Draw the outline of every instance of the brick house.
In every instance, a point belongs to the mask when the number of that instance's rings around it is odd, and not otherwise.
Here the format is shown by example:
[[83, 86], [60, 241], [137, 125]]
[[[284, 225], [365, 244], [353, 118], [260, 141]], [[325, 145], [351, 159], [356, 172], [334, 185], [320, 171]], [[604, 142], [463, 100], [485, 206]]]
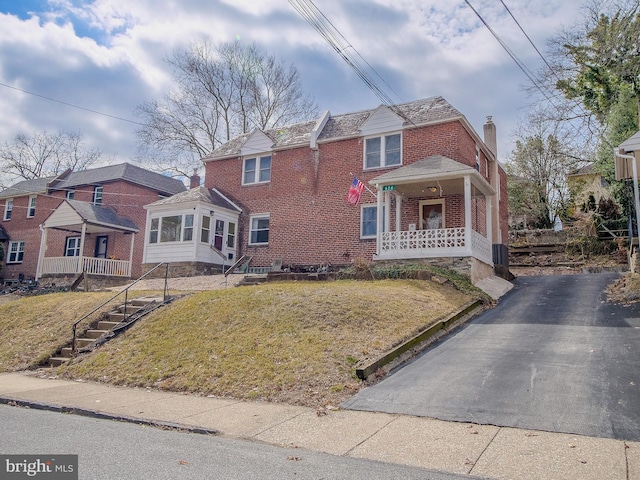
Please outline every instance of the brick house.
[[[496, 157], [496, 129], [490, 118], [484, 128], [484, 140], [480, 138], [463, 115], [440, 96], [394, 106], [338, 115], [325, 112], [317, 120], [264, 131], [257, 130], [230, 140], [202, 160], [205, 166], [205, 189], [214, 190], [238, 207], [233, 225], [236, 242], [231, 253], [234, 259], [247, 254], [253, 267], [267, 267], [276, 262], [294, 266], [345, 265], [359, 258], [369, 261], [386, 260], [416, 260], [443, 264], [463, 270], [476, 281], [494, 273], [494, 265], [507, 263], [507, 217], [506, 176]], [[345, 200], [351, 184], [360, 188], [359, 180], [365, 187], [358, 201], [351, 204]], [[201, 219], [196, 217], [194, 227], [199, 232]], [[225, 235], [229, 222], [220, 225]]]
[[127, 163], [74, 172], [67, 171], [58, 176], [22, 181], [0, 192], [0, 210], [3, 214], [1, 225], [7, 236], [4, 264], [1, 275], [5, 280], [34, 279], [50, 276], [76, 276], [84, 270], [93, 275], [128, 277], [140, 276], [146, 215], [143, 206], [164, 197], [169, 197], [186, 189], [182, 182]]

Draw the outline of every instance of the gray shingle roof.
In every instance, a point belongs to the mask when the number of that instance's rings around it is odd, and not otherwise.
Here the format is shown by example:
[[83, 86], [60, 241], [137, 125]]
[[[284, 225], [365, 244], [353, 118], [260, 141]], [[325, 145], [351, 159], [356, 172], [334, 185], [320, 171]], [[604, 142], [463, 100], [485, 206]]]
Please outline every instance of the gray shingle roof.
[[199, 186], [164, 199], [159, 200], [151, 204], [152, 206], [161, 205], [168, 205], [195, 202], [201, 202], [234, 211], [239, 211], [238, 207], [230, 202], [222, 195], [218, 191], [214, 189], [209, 190], [204, 187]]
[[475, 173], [476, 169], [441, 155], [434, 155], [425, 159], [403, 166], [372, 179], [369, 183], [376, 184], [411, 180], [417, 177], [434, 177], [443, 176], [451, 174]]
[[73, 200], [66, 200], [73, 209], [83, 218], [88, 222], [94, 224], [114, 226], [133, 231], [139, 231], [139, 229], [133, 221], [127, 217], [118, 215], [115, 211], [110, 208], [94, 205], [90, 203]]
[[122, 180], [153, 189], [165, 195], [171, 195], [187, 190], [182, 181], [126, 163], [90, 169], [68, 173], [64, 178], [48, 177], [22, 181], [0, 192], [0, 199], [24, 195], [47, 192], [47, 187], [56, 190], [63, 190], [86, 185], [100, 185], [111, 181]]
[[161, 174], [144, 169], [128, 163], [121, 164], [90, 169], [70, 173], [67, 177], [54, 183], [51, 187], [57, 190], [69, 189], [80, 186], [87, 185], [98, 185], [113, 181], [122, 180], [153, 189], [161, 193], [171, 195], [185, 190], [186, 188], [181, 181]]
[[0, 192], [0, 199], [9, 198], [40, 193], [46, 193], [48, 183], [56, 177], [44, 177], [30, 180], [24, 180], [17, 183]]
[[[442, 97], [437, 96], [397, 105], [393, 107], [393, 111], [405, 119], [404, 126], [419, 125], [463, 118], [463, 115]], [[363, 111], [331, 116], [318, 137], [318, 142], [355, 136], [360, 135], [360, 129], [364, 123], [376, 109], [371, 109]], [[301, 123], [264, 131], [274, 142], [273, 149], [277, 149], [309, 144], [311, 132], [317, 122], [315, 121]], [[239, 155], [242, 147], [250, 134], [243, 134], [227, 142], [203, 159], [204, 161]]]

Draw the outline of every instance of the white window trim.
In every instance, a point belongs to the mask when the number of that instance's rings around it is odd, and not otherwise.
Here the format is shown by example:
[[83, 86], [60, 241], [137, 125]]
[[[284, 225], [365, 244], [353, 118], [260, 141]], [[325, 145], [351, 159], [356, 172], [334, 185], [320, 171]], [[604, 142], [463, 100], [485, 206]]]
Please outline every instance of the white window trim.
[[37, 196], [35, 195], [30, 195], [28, 201], [27, 214], [27, 218], [35, 218], [37, 200]]
[[[102, 204], [104, 192], [102, 186], [96, 186], [94, 187], [93, 198], [93, 205], [101, 206]], [[97, 201], [98, 197], [99, 199], [99, 204]], [[99, 191], [99, 196], [98, 194]]]
[[68, 190], [67, 189], [65, 198], [69, 200], [73, 200], [75, 196], [75, 190]]
[[[242, 185], [253, 185], [266, 184], [271, 182], [271, 176], [273, 164], [273, 157], [271, 153], [261, 153], [263, 154], [248, 156], [243, 158], [242, 169]], [[259, 181], [261, 168], [260, 169], [262, 159], [269, 157], [271, 164], [269, 169], [270, 171], [269, 180], [265, 181]], [[256, 168], [254, 174], [253, 182], [245, 182], [246, 164], [247, 160], [251, 159], [256, 159]]]
[[[7, 255], [7, 259], [6, 263], [9, 264], [18, 264], [23, 262], [23, 259], [19, 260], [17, 260], [18, 256], [22, 252], [24, 258], [24, 250], [25, 242], [23, 241], [10, 241], [8, 247]], [[14, 243], [18, 245], [16, 252], [16, 260], [10, 261], [12, 251], [11, 248]]]
[[10, 213], [12, 217], [13, 205], [13, 198], [7, 198], [5, 201], [5, 208], [3, 218], [4, 221], [8, 221], [12, 218], [7, 218], [9, 212]]
[[[200, 218], [199, 238], [199, 242], [205, 244], [209, 244], [211, 241], [211, 225], [213, 220], [213, 216], [209, 215], [202, 214]], [[209, 218], [209, 226], [205, 228], [204, 224], [205, 224], [204, 218]], [[205, 231], [207, 238], [206, 240], [201, 239]]]
[[249, 221], [249, 230], [248, 245], [253, 246], [269, 245], [269, 242], [260, 242], [252, 243], [251, 240], [253, 229], [252, 230], [253, 219], [261, 219], [265, 218], [269, 219], [269, 237], [271, 232], [270, 215], [269, 213], [265, 213], [261, 214], [255, 214], [250, 216]]
[[[200, 226], [195, 224], [197, 220], [195, 214], [191, 213], [181, 213], [169, 214], [169, 212], [165, 212], [165, 214], [160, 214], [149, 218], [149, 229], [147, 237], [145, 241], [147, 245], [165, 245], [191, 243], [198, 241], [201, 233]], [[177, 240], [163, 241], [162, 242], [163, 219], [170, 217], [180, 217], [180, 228], [179, 237]], [[191, 229], [191, 240], [185, 240], [185, 232], [187, 229]], [[192, 225], [188, 227], [186, 225], [186, 218], [191, 215], [193, 218]], [[151, 242], [151, 232], [157, 232], [157, 238], [155, 242]], [[158, 229], [152, 229], [152, 223], [156, 219], [158, 223]], [[198, 234], [198, 240], [196, 237]]]
[[[377, 221], [377, 203], [373, 203], [369, 204], [361, 204], [360, 219], [360, 239], [376, 239], [378, 230]], [[363, 217], [364, 217], [363, 213], [364, 209], [368, 209], [369, 208], [376, 208], [376, 233], [371, 235], [364, 235], [363, 230]], [[384, 218], [385, 208], [383, 204], [383, 220]], [[383, 222], [384, 224], [384, 219]], [[384, 227], [383, 230], [384, 232]]]
[[[403, 131], [396, 131], [394, 132], [389, 132], [382, 134], [371, 135], [364, 138], [363, 145], [363, 170], [372, 170], [389, 168], [394, 167], [399, 167], [403, 165]], [[386, 165], [386, 137], [393, 135], [400, 135], [400, 162], [396, 164], [390, 165]], [[380, 138], [381, 142], [380, 149], [380, 166], [367, 167], [367, 140], [373, 139], [376, 138]]]
[[[65, 238], [65, 245], [64, 256], [67, 257], [72, 257], [81, 256], [82, 252], [80, 251], [81, 241], [81, 237], [79, 236], [70, 236]], [[76, 255], [66, 255], [69, 250], [69, 244], [70, 240], [74, 240], [75, 242], [75, 246], [73, 250], [79, 254]]]

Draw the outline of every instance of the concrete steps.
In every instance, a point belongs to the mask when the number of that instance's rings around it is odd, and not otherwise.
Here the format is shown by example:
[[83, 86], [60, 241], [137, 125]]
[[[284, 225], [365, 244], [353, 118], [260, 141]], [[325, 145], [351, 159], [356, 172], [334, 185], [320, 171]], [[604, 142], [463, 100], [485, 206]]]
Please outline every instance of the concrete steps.
[[[123, 303], [107, 314], [107, 319], [97, 321], [96, 327], [86, 330], [83, 337], [76, 338], [76, 348], [79, 349], [94, 344], [97, 339], [110, 332], [125, 320], [125, 306]], [[163, 297], [145, 297], [128, 301], [126, 307], [126, 314], [127, 318], [132, 314], [136, 313], [150, 304], [156, 302], [163, 302]], [[58, 354], [49, 358], [47, 364], [52, 367], [56, 367], [65, 364], [74, 356], [71, 346], [67, 346], [62, 348]]]
[[247, 275], [242, 279], [243, 280], [236, 285], [241, 286], [258, 285], [267, 282], [267, 274], [257, 274], [255, 275]]

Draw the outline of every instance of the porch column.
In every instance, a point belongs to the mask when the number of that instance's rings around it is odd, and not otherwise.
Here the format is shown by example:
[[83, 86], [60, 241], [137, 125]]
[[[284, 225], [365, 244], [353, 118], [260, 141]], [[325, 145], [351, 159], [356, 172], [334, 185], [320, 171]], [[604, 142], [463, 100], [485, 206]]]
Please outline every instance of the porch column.
[[128, 272], [128, 276], [131, 277], [132, 270], [132, 266], [134, 247], [135, 237], [136, 233], [135, 232], [130, 235], [132, 235], [130, 245], [130, 252]]
[[391, 193], [389, 192], [384, 192], [384, 227], [383, 231], [385, 232], [389, 232], [390, 228], [390, 205]]
[[376, 252], [379, 256], [382, 250], [382, 244], [383, 218], [383, 196], [384, 194], [381, 189], [377, 189], [377, 212], [376, 235], [376, 246], [377, 244]]
[[36, 282], [38, 280], [41, 274], [42, 263], [46, 251], [47, 235], [48, 229], [40, 224], [41, 233], [42, 231], [41, 237], [41, 241], [40, 245], [35, 278]]
[[486, 225], [487, 239], [491, 245], [492, 243], [492, 210], [493, 196], [485, 196], [486, 210]]
[[464, 176], [464, 189], [465, 221], [465, 249], [468, 255], [471, 255], [471, 232], [473, 227], [472, 222], [471, 192], [471, 180], [469, 176]]
[[79, 271], [75, 272], [78, 273], [82, 273], [84, 270], [84, 250], [86, 234], [86, 222], [83, 222], [82, 227], [81, 233], [80, 250], [80, 255], [78, 267]]
[[400, 233], [401, 229], [401, 214], [402, 200], [402, 196], [396, 194], [395, 196], [396, 204], [396, 224], [395, 231]]

